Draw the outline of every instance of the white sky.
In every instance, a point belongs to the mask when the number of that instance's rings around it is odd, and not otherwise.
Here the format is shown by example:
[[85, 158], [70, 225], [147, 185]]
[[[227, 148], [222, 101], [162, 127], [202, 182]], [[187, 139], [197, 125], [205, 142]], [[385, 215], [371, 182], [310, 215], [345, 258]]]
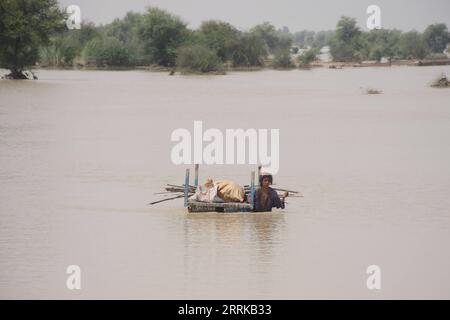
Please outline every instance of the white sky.
[[286, 26], [292, 31], [307, 29], [312, 30], [321, 30], [334, 29], [339, 16], [346, 15], [356, 18], [360, 27], [366, 30], [366, 9], [368, 5], [375, 4], [381, 7], [381, 22], [383, 28], [395, 28], [403, 30], [409, 30], [413, 29], [421, 31], [429, 24], [439, 22], [446, 23], [450, 29], [450, 0], [312, 0], [182, 0], [58, 0], [63, 7], [71, 4], [80, 6], [82, 13], [82, 19], [92, 21], [96, 23], [109, 23], [115, 18], [124, 16], [127, 11], [143, 12], [147, 6], [156, 6], [167, 10], [180, 16], [192, 28], [196, 28], [203, 20], [216, 19], [227, 21], [241, 29], [248, 29], [253, 26], [264, 21], [269, 21], [279, 28]]

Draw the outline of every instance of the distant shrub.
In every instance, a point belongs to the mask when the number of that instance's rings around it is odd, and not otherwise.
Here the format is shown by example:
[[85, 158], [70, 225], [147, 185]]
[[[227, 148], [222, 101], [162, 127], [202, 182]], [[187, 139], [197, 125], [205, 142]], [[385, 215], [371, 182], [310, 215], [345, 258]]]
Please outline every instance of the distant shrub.
[[295, 66], [292, 61], [289, 50], [281, 50], [277, 52], [276, 52], [273, 59], [272, 66], [276, 69], [290, 69], [295, 67]]
[[365, 92], [367, 94], [382, 94], [382, 91], [374, 88], [369, 88], [371, 87], [367, 88], [366, 87]]
[[182, 72], [187, 73], [196, 73], [219, 72], [223, 72], [223, 65], [220, 58], [217, 55], [215, 51], [206, 47], [202, 45], [190, 45], [181, 47], [177, 50], [177, 54], [176, 65]]
[[449, 81], [444, 73], [442, 73], [432, 81], [430, 85], [432, 87], [441, 88], [445, 88], [450, 87], [450, 81]]
[[130, 56], [128, 50], [122, 42], [115, 38], [111, 37], [100, 37], [92, 40], [87, 43], [83, 51], [83, 55], [85, 62], [89, 65], [94, 65], [98, 67], [115, 66], [128, 66], [130, 63]]
[[317, 60], [318, 49], [310, 49], [303, 52], [303, 53], [298, 56], [298, 60], [299, 66], [305, 68], [305, 67], [309, 67], [311, 63]]

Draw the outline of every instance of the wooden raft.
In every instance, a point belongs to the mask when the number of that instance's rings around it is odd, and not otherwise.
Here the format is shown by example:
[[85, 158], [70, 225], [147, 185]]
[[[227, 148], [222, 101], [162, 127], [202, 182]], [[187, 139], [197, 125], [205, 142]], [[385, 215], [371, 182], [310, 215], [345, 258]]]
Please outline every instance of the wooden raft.
[[[250, 191], [249, 195], [250, 203], [241, 202], [215, 202], [213, 203], [201, 202], [193, 200], [189, 200], [190, 176], [190, 170], [186, 169], [185, 180], [183, 185], [184, 187], [184, 205], [190, 213], [197, 212], [246, 212], [253, 211], [253, 207], [255, 194], [255, 172], [251, 171]], [[195, 164], [195, 175], [194, 184], [195, 190], [198, 186], [198, 172], [199, 166]]]

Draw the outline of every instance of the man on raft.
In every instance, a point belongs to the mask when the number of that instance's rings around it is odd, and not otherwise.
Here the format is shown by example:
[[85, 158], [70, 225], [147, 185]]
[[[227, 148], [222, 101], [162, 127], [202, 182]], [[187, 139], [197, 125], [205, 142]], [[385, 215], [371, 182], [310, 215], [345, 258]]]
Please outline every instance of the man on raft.
[[268, 173], [262, 173], [259, 178], [260, 187], [256, 190], [255, 194], [254, 205], [254, 211], [259, 212], [271, 212], [273, 208], [278, 208], [285, 209], [285, 198], [290, 194], [286, 191], [280, 199], [277, 192], [269, 186], [273, 183], [273, 176]]

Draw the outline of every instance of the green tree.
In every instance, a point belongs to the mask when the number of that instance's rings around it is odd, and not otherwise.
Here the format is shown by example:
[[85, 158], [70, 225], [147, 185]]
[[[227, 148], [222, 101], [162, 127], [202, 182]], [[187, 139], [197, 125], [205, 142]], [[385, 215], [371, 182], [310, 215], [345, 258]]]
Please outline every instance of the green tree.
[[59, 8], [57, 0], [0, 0], [0, 66], [10, 70], [9, 77], [15, 79], [24, 79], [25, 77], [22, 72], [24, 69], [32, 66], [38, 61], [40, 45], [48, 43], [51, 34], [56, 31], [64, 29], [64, 15]]
[[139, 37], [138, 32], [140, 27], [143, 20], [143, 15], [139, 13], [127, 12], [126, 16], [122, 19], [116, 19], [111, 23], [105, 26], [105, 30], [104, 31], [107, 36], [116, 38], [127, 47], [130, 55], [130, 62], [133, 64], [143, 64], [147, 63], [149, 59], [145, 56], [144, 47]]
[[424, 59], [428, 52], [427, 46], [421, 34], [415, 31], [410, 31], [402, 34], [398, 45], [399, 47], [399, 53], [402, 58], [407, 59]]
[[280, 50], [284, 50], [289, 49], [292, 44], [292, 38], [289, 33], [281, 31], [277, 31], [273, 25], [268, 22], [263, 23], [258, 25], [252, 28], [250, 32], [262, 38], [266, 44], [269, 52], [274, 53]]
[[158, 8], [150, 8], [144, 16], [142, 22], [139, 27], [138, 34], [140, 39], [143, 43], [145, 52], [149, 57], [150, 62], [153, 63], [164, 66], [171, 66], [175, 65], [177, 47], [180, 47], [183, 42], [186, 41], [189, 34], [187, 30], [186, 25], [180, 18]]
[[140, 23], [142, 23], [143, 15], [139, 13], [135, 13], [130, 11], [126, 13], [125, 17], [122, 19], [116, 19], [111, 23], [105, 26], [105, 31], [106, 35], [114, 37], [121, 41], [123, 43], [130, 44], [133, 39], [132, 39], [137, 33]]
[[232, 58], [233, 66], [238, 67], [243, 66], [247, 67], [254, 66], [261, 66], [264, 64], [264, 60], [267, 56], [267, 48], [266, 44], [262, 38], [258, 35], [251, 32], [246, 32], [241, 35], [239, 42], [233, 50], [233, 54]]
[[342, 17], [337, 24], [335, 34], [330, 40], [330, 52], [332, 56], [334, 61], [352, 61], [360, 59], [359, 52], [362, 46], [361, 32], [356, 24], [356, 20], [352, 18], [346, 17]]
[[424, 32], [424, 39], [432, 53], [443, 53], [446, 47], [448, 42], [450, 42], [450, 36], [446, 25], [442, 23], [434, 24], [428, 26]]
[[401, 32], [397, 30], [378, 29], [374, 29], [369, 32], [364, 34], [364, 48], [360, 49], [363, 52], [362, 57], [374, 60], [380, 61], [383, 57], [391, 59], [395, 57], [399, 56], [399, 49], [398, 45], [400, 41], [401, 36]]
[[70, 30], [65, 32], [64, 35], [67, 35], [72, 43], [77, 47], [78, 53], [80, 53], [84, 47], [86, 43], [95, 38], [100, 36], [101, 32], [100, 28], [96, 27], [94, 23], [90, 22], [82, 22], [80, 29]]
[[235, 48], [239, 41], [239, 36], [240, 32], [230, 24], [225, 22], [219, 21], [210, 20], [202, 23], [199, 29], [199, 35], [201, 43], [214, 50], [218, 53], [217, 54], [222, 61], [226, 61], [231, 59], [233, 53], [233, 49]]

